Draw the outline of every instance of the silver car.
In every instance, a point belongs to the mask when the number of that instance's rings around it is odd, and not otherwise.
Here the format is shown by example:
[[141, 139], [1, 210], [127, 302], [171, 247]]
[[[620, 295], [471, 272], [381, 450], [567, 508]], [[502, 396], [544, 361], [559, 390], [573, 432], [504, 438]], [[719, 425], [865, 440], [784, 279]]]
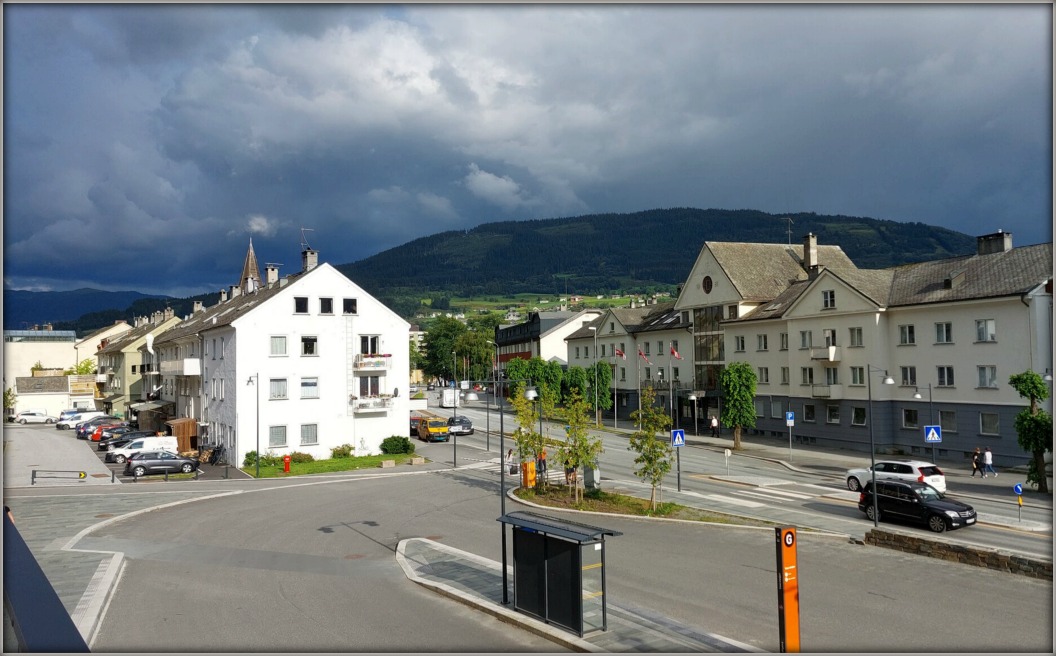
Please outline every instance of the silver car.
[[[946, 483], [944, 474], [940, 468], [933, 463], [922, 461], [881, 461], [875, 463], [876, 480], [896, 480], [925, 483], [944, 493], [946, 492]], [[872, 480], [872, 472], [869, 467], [847, 470], [846, 478], [847, 488], [852, 491], [860, 491], [866, 483]]]

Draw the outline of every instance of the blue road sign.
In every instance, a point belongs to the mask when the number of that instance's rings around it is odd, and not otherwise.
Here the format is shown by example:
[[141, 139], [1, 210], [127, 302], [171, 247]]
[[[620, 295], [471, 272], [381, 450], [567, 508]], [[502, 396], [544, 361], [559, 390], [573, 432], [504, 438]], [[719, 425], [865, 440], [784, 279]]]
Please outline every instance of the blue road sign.
[[785, 417], [786, 421], [794, 421], [795, 415], [794, 411], [789, 411], [785, 413]]
[[684, 429], [675, 429], [671, 431], [671, 443], [673, 447], [680, 447], [685, 445], [685, 434]]
[[1013, 489], [1014, 491], [1017, 495], [1021, 495], [1023, 491], [1023, 488], [1021, 484], [1018, 483], [1014, 485]]
[[924, 426], [925, 443], [942, 443], [941, 426]]

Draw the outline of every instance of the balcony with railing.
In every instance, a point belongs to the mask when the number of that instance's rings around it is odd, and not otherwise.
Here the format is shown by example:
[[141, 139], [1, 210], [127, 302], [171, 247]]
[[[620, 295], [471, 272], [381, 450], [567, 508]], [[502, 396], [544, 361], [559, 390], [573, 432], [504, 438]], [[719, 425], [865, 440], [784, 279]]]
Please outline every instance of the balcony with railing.
[[391, 355], [387, 354], [356, 354], [353, 365], [356, 370], [386, 370], [390, 368]]
[[183, 358], [174, 360], [168, 360], [160, 362], [160, 370], [163, 375], [186, 376], [201, 376], [201, 361], [197, 358]]
[[394, 399], [390, 397], [373, 397], [360, 399], [353, 397], [350, 402], [354, 414], [382, 413], [388, 413], [395, 405]]
[[838, 384], [834, 385], [814, 384], [811, 391], [813, 398], [818, 398], [839, 400], [843, 398], [843, 386]]
[[841, 352], [840, 347], [833, 345], [820, 347], [811, 347], [810, 352], [810, 356], [812, 360], [823, 360], [831, 362], [839, 362], [841, 358]]

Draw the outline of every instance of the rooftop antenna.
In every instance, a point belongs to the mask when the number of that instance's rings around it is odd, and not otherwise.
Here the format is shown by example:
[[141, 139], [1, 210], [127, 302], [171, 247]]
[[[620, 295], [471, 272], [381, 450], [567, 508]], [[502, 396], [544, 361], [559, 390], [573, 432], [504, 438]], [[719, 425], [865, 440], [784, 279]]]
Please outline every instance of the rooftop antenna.
[[793, 221], [790, 217], [784, 217], [788, 222], [787, 235], [788, 233], [788, 246], [791, 247], [791, 236]]
[[308, 231], [314, 231], [314, 229], [301, 227], [300, 232], [301, 230], [301, 242], [302, 250], [311, 250], [311, 249], [306, 239], [305, 232]]

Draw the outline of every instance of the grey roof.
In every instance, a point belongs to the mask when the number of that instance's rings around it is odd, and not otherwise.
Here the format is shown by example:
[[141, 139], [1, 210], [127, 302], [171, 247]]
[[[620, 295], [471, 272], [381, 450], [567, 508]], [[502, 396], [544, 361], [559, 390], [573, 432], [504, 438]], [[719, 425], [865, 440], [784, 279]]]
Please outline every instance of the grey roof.
[[[613, 308], [608, 311], [617, 318], [629, 334], [651, 330], [661, 330], [676, 327], [684, 327], [690, 324], [681, 324], [681, 313], [674, 310], [674, 300], [662, 303], [633, 308]], [[603, 314], [586, 324], [569, 335], [566, 340], [589, 338], [593, 336], [593, 331], [589, 327], [594, 326], [600, 331], [608, 314]]]
[[[802, 247], [777, 244], [730, 242], [704, 242], [743, 299], [750, 301], [766, 301], [773, 298], [775, 290], [783, 290], [793, 282], [807, 279], [808, 274], [802, 267]], [[855, 265], [838, 246], [820, 245], [817, 248], [818, 264], [834, 271], [856, 270]]]
[[68, 377], [64, 375], [62, 376], [16, 377], [15, 384], [15, 390], [17, 394], [52, 393], [60, 393], [69, 392]]
[[637, 333], [689, 327], [690, 323], [682, 321], [682, 312], [678, 311], [674, 309], [674, 301], [653, 306], [653, 311], [644, 317], [633, 332]]
[[122, 351], [138, 340], [143, 338], [148, 334], [159, 330], [159, 326], [170, 320], [166, 319], [158, 323], [146, 323], [142, 325], [133, 327], [128, 331], [114, 337], [102, 348], [96, 354], [117, 353]]

